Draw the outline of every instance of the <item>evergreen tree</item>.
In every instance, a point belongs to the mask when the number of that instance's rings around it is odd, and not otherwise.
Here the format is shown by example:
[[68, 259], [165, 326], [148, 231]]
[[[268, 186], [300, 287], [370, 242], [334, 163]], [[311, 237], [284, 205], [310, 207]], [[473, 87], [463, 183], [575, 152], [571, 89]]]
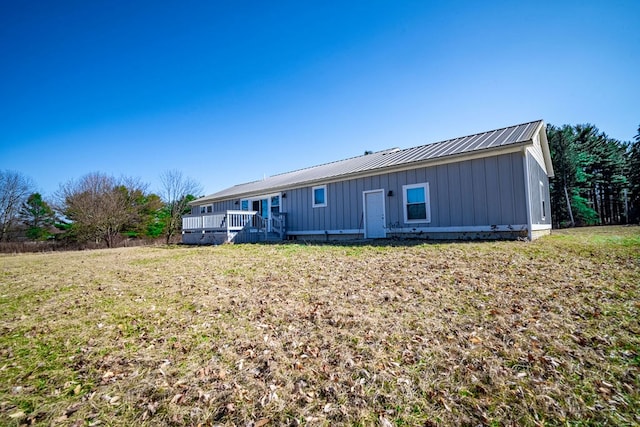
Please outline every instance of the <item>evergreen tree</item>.
[[628, 216], [628, 223], [640, 223], [640, 125], [634, 138], [634, 142], [629, 144], [626, 157], [627, 166], [628, 188], [627, 200]]
[[630, 154], [628, 152], [627, 145], [606, 135], [591, 124], [570, 126], [566, 124], [560, 128], [548, 126], [548, 136], [553, 163], [556, 174], [551, 180], [552, 219], [555, 227], [578, 225], [613, 224], [624, 222], [625, 203], [624, 190], [628, 184]]
[[46, 201], [44, 201], [40, 193], [32, 193], [28, 198], [26, 202], [23, 203], [19, 214], [22, 221], [27, 227], [26, 236], [33, 240], [44, 240], [52, 236], [50, 231], [55, 222], [55, 214], [53, 210]]
[[560, 128], [549, 125], [547, 131], [551, 154], [555, 172], [555, 176], [550, 181], [550, 186], [552, 213], [555, 228], [559, 228], [567, 225], [571, 226], [575, 225], [571, 196], [576, 185], [578, 171], [577, 154], [575, 148], [574, 140], [575, 138], [573, 130], [570, 126], [565, 125]]

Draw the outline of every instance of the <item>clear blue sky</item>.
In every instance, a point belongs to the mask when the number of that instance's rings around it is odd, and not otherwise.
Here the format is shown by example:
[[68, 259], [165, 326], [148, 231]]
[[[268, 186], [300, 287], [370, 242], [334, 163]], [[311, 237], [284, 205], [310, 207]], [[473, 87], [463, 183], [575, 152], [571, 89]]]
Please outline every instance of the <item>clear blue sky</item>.
[[640, 1], [371, 1], [65, 1], [4, 1], [0, 7], [0, 169], [14, 169], [32, 178], [42, 193], [50, 197], [62, 183], [93, 171], [138, 177], [157, 192], [161, 172], [177, 168], [201, 183], [206, 195], [238, 183], [391, 147], [404, 148], [538, 119], [554, 124], [592, 123], [615, 139], [632, 140], [640, 123]]

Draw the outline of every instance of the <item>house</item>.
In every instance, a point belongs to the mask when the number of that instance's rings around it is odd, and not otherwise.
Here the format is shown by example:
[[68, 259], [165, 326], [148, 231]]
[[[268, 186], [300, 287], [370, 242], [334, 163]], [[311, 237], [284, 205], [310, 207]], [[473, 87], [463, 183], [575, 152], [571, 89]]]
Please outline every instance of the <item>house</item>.
[[214, 244], [228, 241], [247, 242], [274, 239], [319, 239], [323, 240], [401, 237], [432, 239], [452, 239], [527, 238], [532, 240], [551, 231], [548, 178], [554, 176], [544, 121], [539, 120], [407, 149], [389, 149], [269, 177], [263, 180], [237, 185], [191, 202], [192, 214], [183, 217], [183, 242], [189, 244]]

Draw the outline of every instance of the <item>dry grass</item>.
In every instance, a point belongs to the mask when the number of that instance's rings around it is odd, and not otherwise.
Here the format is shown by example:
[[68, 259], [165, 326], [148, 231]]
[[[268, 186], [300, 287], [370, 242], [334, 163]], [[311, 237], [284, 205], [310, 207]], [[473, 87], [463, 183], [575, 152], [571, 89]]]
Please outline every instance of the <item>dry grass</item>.
[[76, 252], [0, 256], [0, 424], [83, 425], [427, 425], [640, 425], [640, 228], [609, 227], [560, 232], [532, 243], [512, 242], [386, 245], [228, 245], [216, 247], [131, 248]]

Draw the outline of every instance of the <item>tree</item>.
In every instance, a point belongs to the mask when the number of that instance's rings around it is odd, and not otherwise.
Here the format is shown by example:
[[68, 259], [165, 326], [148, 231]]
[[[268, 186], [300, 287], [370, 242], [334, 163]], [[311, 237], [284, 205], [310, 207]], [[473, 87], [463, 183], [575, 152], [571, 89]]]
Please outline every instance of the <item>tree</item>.
[[617, 140], [609, 137], [592, 125], [578, 125], [574, 127], [577, 133], [576, 142], [579, 151], [581, 167], [587, 177], [585, 185], [581, 187], [581, 196], [585, 197], [597, 215], [596, 221], [602, 224], [622, 223], [623, 201], [623, 190], [626, 186], [627, 180], [625, 174], [625, 159], [626, 145]]
[[144, 194], [139, 192], [131, 195], [133, 199], [132, 203], [139, 207], [139, 216], [130, 223], [124, 225], [123, 229], [123, 233], [131, 237], [147, 237], [156, 238], [163, 234], [163, 223], [160, 218], [164, 205], [160, 197], [156, 194]]
[[6, 170], [0, 172], [0, 241], [7, 241], [9, 233], [18, 221], [18, 214], [23, 202], [27, 199], [28, 195], [32, 192], [34, 186], [31, 180], [18, 172]]
[[163, 215], [164, 225], [164, 231], [166, 239], [166, 243], [169, 244], [176, 233], [181, 230], [182, 222], [182, 215], [188, 213], [188, 203], [195, 198], [194, 195], [202, 193], [202, 188], [199, 183], [190, 178], [183, 176], [182, 172], [175, 170], [168, 170], [161, 174], [160, 178], [162, 186], [160, 193], [162, 199], [165, 204]]
[[627, 161], [628, 191], [628, 217], [627, 222], [632, 223], [640, 223], [640, 126], [638, 126], [637, 133], [634, 138], [634, 142], [630, 143], [628, 148], [626, 157]]
[[629, 172], [629, 156], [628, 145], [609, 137], [591, 124], [570, 126], [566, 124], [560, 128], [548, 126], [548, 137], [556, 176], [551, 181], [552, 214], [554, 226], [558, 227], [567, 224], [585, 225], [622, 223], [625, 219], [625, 202], [624, 191], [627, 186]]
[[22, 221], [27, 227], [26, 236], [33, 240], [45, 240], [51, 236], [50, 229], [54, 224], [55, 220], [55, 212], [43, 198], [40, 193], [32, 193], [22, 205], [19, 215]]
[[76, 181], [72, 180], [61, 186], [57, 194], [59, 201], [59, 211], [72, 222], [71, 231], [79, 241], [97, 240], [103, 240], [109, 247], [113, 247], [119, 234], [127, 224], [134, 224], [139, 220], [143, 205], [139, 202], [146, 194], [146, 185], [133, 178], [121, 178], [117, 180], [110, 176], [100, 173], [91, 173]]
[[550, 181], [551, 203], [555, 228], [559, 228], [564, 220], [569, 219], [569, 225], [573, 227], [575, 224], [571, 199], [568, 194], [573, 194], [573, 190], [576, 185], [578, 164], [577, 161], [577, 155], [575, 150], [573, 129], [569, 126], [565, 125], [560, 128], [549, 125], [547, 130], [550, 149], [555, 171], [555, 176]]

